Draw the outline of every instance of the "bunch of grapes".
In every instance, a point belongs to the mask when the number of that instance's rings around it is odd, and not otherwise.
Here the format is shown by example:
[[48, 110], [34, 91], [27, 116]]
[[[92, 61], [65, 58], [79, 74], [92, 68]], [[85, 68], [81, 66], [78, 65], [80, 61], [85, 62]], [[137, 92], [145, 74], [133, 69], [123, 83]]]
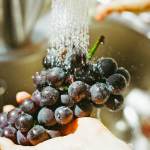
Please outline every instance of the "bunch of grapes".
[[115, 60], [111, 58], [102, 58], [98, 59], [95, 63], [88, 59], [86, 54], [79, 50], [76, 49], [71, 52], [66, 53], [62, 60], [60, 57], [47, 55], [43, 60], [43, 64], [44, 68], [41, 72], [37, 73], [33, 76], [34, 86], [35, 84], [36, 89], [33, 93], [31, 98], [25, 100], [16, 108], [7, 113], [0, 113], [0, 136], [6, 137], [10, 139], [14, 142], [21, 145], [35, 145], [48, 139], [56, 137], [61, 135], [61, 131], [70, 123], [75, 119], [79, 117], [86, 117], [91, 115], [93, 107], [104, 107], [104, 106], [113, 111], [120, 109], [123, 103], [123, 96], [121, 95], [123, 91], [127, 86], [129, 84], [130, 78], [129, 72], [124, 68], [118, 66]]

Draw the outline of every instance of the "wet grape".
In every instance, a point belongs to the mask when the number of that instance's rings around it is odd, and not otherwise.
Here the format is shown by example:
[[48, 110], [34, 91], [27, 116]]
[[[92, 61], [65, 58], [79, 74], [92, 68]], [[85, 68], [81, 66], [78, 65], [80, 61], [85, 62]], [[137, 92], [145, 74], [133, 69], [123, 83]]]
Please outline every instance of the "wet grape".
[[39, 125], [40, 124], [46, 126], [52, 126], [56, 124], [56, 122], [53, 111], [51, 109], [44, 107], [39, 111], [37, 118], [38, 118]]
[[78, 117], [86, 117], [90, 116], [91, 112], [92, 112], [92, 108], [93, 108], [91, 103], [87, 100], [83, 100], [85, 101], [82, 101], [75, 105], [74, 112], [75, 116]]
[[72, 99], [76, 102], [78, 102], [84, 99], [89, 96], [89, 95], [86, 84], [84, 82], [80, 81], [76, 81], [74, 82], [70, 85], [68, 89], [68, 93], [71, 98]]
[[121, 95], [111, 95], [105, 104], [105, 105], [109, 110], [114, 111], [120, 110], [121, 106], [122, 107], [124, 100], [123, 96]]
[[58, 87], [62, 85], [65, 79], [65, 73], [63, 69], [58, 67], [54, 67], [54, 68], [48, 70], [47, 73], [47, 79], [50, 83], [56, 87]]
[[111, 58], [100, 58], [102, 59], [98, 59], [97, 64], [98, 67], [101, 74], [102, 75], [106, 78], [107, 78], [111, 75], [115, 73], [118, 67], [118, 66], [115, 60]]
[[42, 106], [52, 106], [53, 105], [58, 101], [59, 97], [59, 92], [55, 89], [49, 86], [45, 87], [42, 91], [41, 96], [42, 96], [41, 103]]
[[116, 73], [120, 74], [124, 76], [128, 84], [129, 84], [129, 83], [131, 79], [130, 72], [129, 74], [128, 70], [123, 67], [121, 67], [117, 69]]
[[39, 72], [41, 73], [37, 72], [36, 73], [33, 77], [32, 76], [33, 82], [38, 90], [42, 90], [44, 86], [45, 87], [47, 84], [48, 86], [46, 75], [47, 73], [44, 69], [43, 71]]
[[14, 127], [10, 126], [6, 127], [5, 127], [3, 132], [3, 136], [10, 139], [15, 143], [16, 143], [16, 135], [17, 131]]
[[91, 99], [93, 103], [99, 105], [100, 103], [100, 105], [105, 103], [106, 102], [108, 98], [110, 93], [109, 92], [107, 88], [106, 84], [102, 83], [98, 83], [94, 84], [92, 87], [91, 85], [90, 91], [91, 95]]
[[58, 107], [55, 111], [55, 118], [58, 123], [63, 125], [67, 124], [72, 121], [73, 117], [73, 113], [71, 109], [69, 107], [61, 106], [62, 107]]
[[36, 113], [37, 109], [37, 107], [35, 103], [35, 102], [30, 99], [26, 99], [21, 105], [20, 107], [25, 113], [32, 114]]
[[28, 139], [27, 138], [27, 133], [22, 133], [19, 129], [17, 132], [17, 143], [24, 146], [28, 146], [31, 145]]
[[33, 121], [33, 117], [31, 115], [23, 113], [24, 114], [21, 114], [18, 118], [15, 123], [15, 127], [22, 132], [28, 132], [32, 127], [34, 123]]
[[18, 118], [23, 112], [20, 108], [15, 108], [9, 112], [8, 113], [7, 118], [8, 116], [8, 123], [14, 126], [16, 121]]
[[29, 140], [32, 145], [36, 145], [40, 143], [49, 139], [50, 138], [49, 135], [43, 127], [39, 125], [35, 125], [28, 133], [27, 135], [27, 139]]
[[106, 82], [108, 86], [109, 91], [114, 94], [119, 94], [126, 88], [127, 84], [125, 77], [120, 74], [114, 74], [110, 76], [106, 81]]
[[38, 108], [41, 104], [41, 98], [42, 100], [41, 92], [39, 90], [35, 90], [37, 91], [34, 91], [31, 98], [34, 103], [35, 101], [35, 103]]
[[74, 101], [68, 96], [70, 95], [64, 94], [62, 95], [61, 96], [61, 101], [62, 105], [69, 106], [67, 107], [72, 107], [74, 105]]

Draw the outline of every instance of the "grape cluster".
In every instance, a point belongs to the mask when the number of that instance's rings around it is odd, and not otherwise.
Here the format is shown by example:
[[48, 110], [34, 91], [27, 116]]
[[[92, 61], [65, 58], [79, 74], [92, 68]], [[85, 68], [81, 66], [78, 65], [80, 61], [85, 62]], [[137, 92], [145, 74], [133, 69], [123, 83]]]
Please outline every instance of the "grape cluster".
[[111, 58], [101, 58], [94, 62], [90, 61], [86, 58], [86, 54], [81, 51], [75, 51], [66, 54], [63, 61], [59, 62], [61, 58], [57, 58], [47, 55], [43, 60], [43, 64], [44, 68], [41, 72], [37, 73], [33, 76], [33, 81], [36, 89], [33, 93], [31, 98], [25, 100], [16, 108], [7, 113], [0, 113], [0, 136], [4, 136], [21, 145], [35, 145], [48, 139], [56, 137], [61, 135], [61, 131], [68, 124], [76, 118], [81, 117], [86, 117], [91, 115], [93, 107], [104, 107], [104, 106], [113, 111], [120, 109], [123, 102], [123, 96], [121, 95], [124, 89], [126, 88], [130, 81], [130, 77], [129, 73], [125, 68], [121, 67], [119, 68], [115, 60]]

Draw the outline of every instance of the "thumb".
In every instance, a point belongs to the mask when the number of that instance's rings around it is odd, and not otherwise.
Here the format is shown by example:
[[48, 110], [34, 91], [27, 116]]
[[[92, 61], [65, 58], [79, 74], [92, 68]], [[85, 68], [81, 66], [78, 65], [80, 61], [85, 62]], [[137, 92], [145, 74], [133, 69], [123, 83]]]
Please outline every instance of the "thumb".
[[[48, 144], [50, 146], [51, 144], [51, 148], [50, 150], [84, 150], [99, 150], [97, 149], [110, 150], [114, 149], [121, 150], [131, 150], [131, 148], [125, 143], [117, 138], [98, 120], [93, 118], [86, 117], [84, 118], [80, 118], [75, 121], [77, 122], [73, 122], [69, 130], [71, 129], [75, 129], [75, 131], [73, 133], [63, 137], [54, 138], [54, 139], [47, 141], [43, 142], [35, 147], [39, 150], [46, 149], [44, 150], [49, 150], [48, 148]], [[73, 127], [75, 124], [75, 128]]]
[[99, 120], [92, 118], [86, 117], [84, 118], [80, 118], [73, 122], [67, 129], [67, 131], [71, 131], [72, 133], [66, 136], [54, 138], [39, 144], [35, 146], [29, 146], [23, 147], [25, 146], [16, 145], [12, 142], [9, 140], [5, 138], [0, 138], [0, 150], [47, 150], [84, 150], [82, 149], [89, 150], [99, 150], [97, 149], [110, 150], [114, 149], [121, 150], [130, 150], [129, 146], [120, 140], [118, 139], [106, 128], [104, 126]]

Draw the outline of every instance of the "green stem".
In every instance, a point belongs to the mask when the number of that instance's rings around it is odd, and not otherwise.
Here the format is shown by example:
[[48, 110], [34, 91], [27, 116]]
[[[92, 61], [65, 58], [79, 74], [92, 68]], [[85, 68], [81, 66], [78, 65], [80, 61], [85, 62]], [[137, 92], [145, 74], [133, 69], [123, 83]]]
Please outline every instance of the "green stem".
[[100, 36], [99, 38], [94, 45], [88, 52], [87, 55], [87, 59], [90, 60], [93, 56], [97, 50], [99, 46], [100, 45], [104, 43], [104, 36]]

